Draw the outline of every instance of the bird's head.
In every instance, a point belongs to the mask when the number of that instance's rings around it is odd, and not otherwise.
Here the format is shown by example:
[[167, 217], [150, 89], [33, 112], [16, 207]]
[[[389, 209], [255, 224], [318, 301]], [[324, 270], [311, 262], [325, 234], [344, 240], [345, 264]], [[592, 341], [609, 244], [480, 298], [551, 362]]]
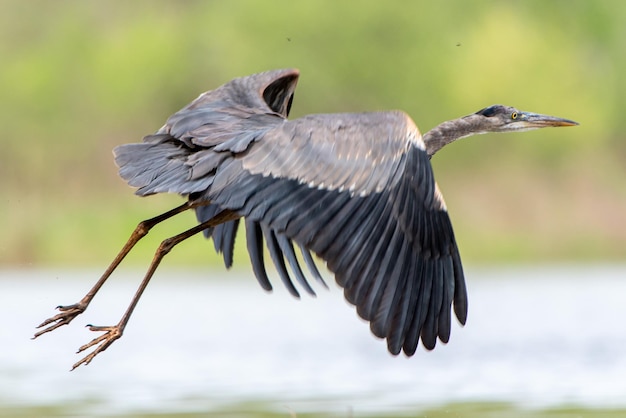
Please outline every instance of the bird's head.
[[518, 132], [548, 127], [574, 126], [579, 124], [577, 122], [562, 118], [529, 112], [522, 111], [510, 106], [498, 105], [492, 105], [466, 117], [474, 119], [474, 122], [481, 133], [496, 132]]

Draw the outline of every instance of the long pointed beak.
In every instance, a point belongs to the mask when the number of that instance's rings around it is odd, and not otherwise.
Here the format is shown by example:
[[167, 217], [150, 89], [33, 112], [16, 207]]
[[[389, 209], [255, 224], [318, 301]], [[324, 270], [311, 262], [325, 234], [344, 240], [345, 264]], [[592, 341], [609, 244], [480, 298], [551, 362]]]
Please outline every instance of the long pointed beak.
[[524, 122], [524, 125], [530, 128], [556, 127], [571, 126], [575, 126], [580, 124], [576, 122], [568, 119], [566, 119], [552, 116], [533, 113], [528, 112], [524, 112], [519, 115], [520, 117], [519, 119]]

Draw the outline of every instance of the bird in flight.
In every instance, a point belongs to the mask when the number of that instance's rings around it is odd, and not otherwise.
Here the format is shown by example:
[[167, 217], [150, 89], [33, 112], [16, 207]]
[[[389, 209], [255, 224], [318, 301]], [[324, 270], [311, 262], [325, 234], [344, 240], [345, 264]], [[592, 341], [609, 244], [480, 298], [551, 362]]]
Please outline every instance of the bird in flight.
[[[549, 127], [572, 126], [578, 123], [567, 119], [521, 111], [509, 106], [493, 105], [466, 116], [440, 124], [422, 136], [412, 119], [402, 111], [308, 115], [294, 120], [288, 119], [299, 74], [297, 69], [281, 69], [238, 78], [202, 95], [169, 118], [163, 127], [140, 142], [122, 145], [113, 150], [120, 175], [141, 197], [158, 193], [178, 193], [186, 198], [185, 203], [158, 216], [139, 223], [120, 252], [93, 287], [78, 303], [56, 307], [61, 312], [40, 324], [34, 338], [68, 324], [85, 310], [95, 295], [131, 249], [155, 225], [186, 210], [194, 210], [199, 224], [161, 243], [132, 301], [117, 326], [88, 326], [90, 330], [103, 333], [78, 349], [78, 353], [96, 347], [71, 368], [86, 364], [120, 338], [141, 295], [164, 256], [178, 243], [201, 232], [213, 240], [227, 267], [232, 266], [234, 241], [241, 219], [245, 223], [246, 243], [254, 274], [264, 290], [273, 289], [265, 269], [264, 244], [284, 285], [293, 296], [300, 297], [294, 281], [307, 293], [315, 295], [306, 275], [325, 285], [311, 253], [322, 259], [362, 318], [369, 322], [373, 335], [386, 339], [389, 353], [413, 355], [420, 340], [427, 350], [434, 349], [437, 339], [445, 343], [449, 341], [452, 311], [462, 325], [467, 321], [467, 300], [466, 286], [459, 253], [445, 203], [434, 178], [430, 158], [444, 146], [462, 137], [491, 132], [513, 132]], [[300, 259], [309, 271], [305, 275]]]

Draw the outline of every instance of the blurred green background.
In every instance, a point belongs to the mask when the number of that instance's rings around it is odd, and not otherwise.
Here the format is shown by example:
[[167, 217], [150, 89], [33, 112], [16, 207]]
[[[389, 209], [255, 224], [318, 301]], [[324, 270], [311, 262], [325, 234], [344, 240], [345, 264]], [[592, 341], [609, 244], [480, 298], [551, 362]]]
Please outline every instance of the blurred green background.
[[[117, 175], [111, 151], [118, 144], [137, 141], [162, 126], [168, 116], [202, 93], [238, 76], [280, 67], [298, 67], [302, 73], [291, 117], [317, 112], [362, 111], [400, 108], [409, 113], [423, 132], [442, 122], [496, 103], [577, 120], [580, 127], [515, 134], [482, 136], [458, 142], [438, 154], [433, 161], [438, 182], [445, 195], [464, 260], [469, 263], [626, 262], [626, 142], [623, 124], [626, 101], [626, 3], [614, 1], [387, 1], [6, 1], [0, 2], [0, 192], [0, 266], [27, 267], [43, 265], [104, 266], [119, 249], [137, 222], [182, 203], [178, 196], [137, 197]], [[145, 264], [159, 241], [196, 223], [192, 214], [185, 214], [158, 228], [129, 256], [129, 265]], [[204, 265], [218, 260], [202, 237], [195, 237], [171, 253], [166, 265]], [[240, 249], [236, 265], [248, 262]]]

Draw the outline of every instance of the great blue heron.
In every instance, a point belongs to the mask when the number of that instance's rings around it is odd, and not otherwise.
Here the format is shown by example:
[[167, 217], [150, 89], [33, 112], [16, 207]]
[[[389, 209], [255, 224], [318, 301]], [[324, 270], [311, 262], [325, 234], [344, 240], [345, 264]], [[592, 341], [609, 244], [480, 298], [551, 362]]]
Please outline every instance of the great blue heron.
[[496, 104], [464, 117], [443, 123], [422, 136], [409, 116], [399, 111], [310, 115], [294, 120], [287, 120], [299, 74], [295, 69], [270, 71], [236, 79], [202, 95], [171, 117], [159, 131], [144, 138], [143, 142], [118, 146], [113, 153], [121, 175], [142, 196], [165, 192], [187, 196], [186, 203], [152, 219], [141, 222], [95, 286], [76, 304], [57, 307], [61, 312], [40, 324], [34, 338], [67, 324], [86, 309], [96, 293], [134, 245], [156, 224], [192, 208], [200, 224], [161, 243], [143, 280], [120, 322], [114, 326], [89, 326], [90, 330], [105, 332], [78, 350], [97, 347], [72, 367], [87, 364], [121, 336], [136, 305], [163, 256], [178, 243], [200, 232], [213, 238], [216, 250], [222, 253], [227, 267], [232, 265], [234, 239], [240, 218], [245, 220], [247, 245], [256, 278], [264, 289], [272, 290], [263, 262], [263, 238], [284, 285], [295, 297], [299, 296], [285, 264], [285, 259], [298, 283], [310, 294], [314, 294], [300, 266], [292, 244], [297, 244], [312, 275], [324, 284], [309, 252], [324, 260], [360, 316], [369, 322], [373, 334], [386, 340], [390, 353], [413, 355], [420, 339], [426, 349], [434, 349], [437, 338], [446, 343], [450, 337], [452, 303], [458, 322], [465, 324], [467, 313], [467, 294], [461, 262], [445, 203], [435, 182], [429, 159], [442, 147], [462, 137], [489, 132], [508, 132], [578, 124], [570, 120], [522, 111]]

